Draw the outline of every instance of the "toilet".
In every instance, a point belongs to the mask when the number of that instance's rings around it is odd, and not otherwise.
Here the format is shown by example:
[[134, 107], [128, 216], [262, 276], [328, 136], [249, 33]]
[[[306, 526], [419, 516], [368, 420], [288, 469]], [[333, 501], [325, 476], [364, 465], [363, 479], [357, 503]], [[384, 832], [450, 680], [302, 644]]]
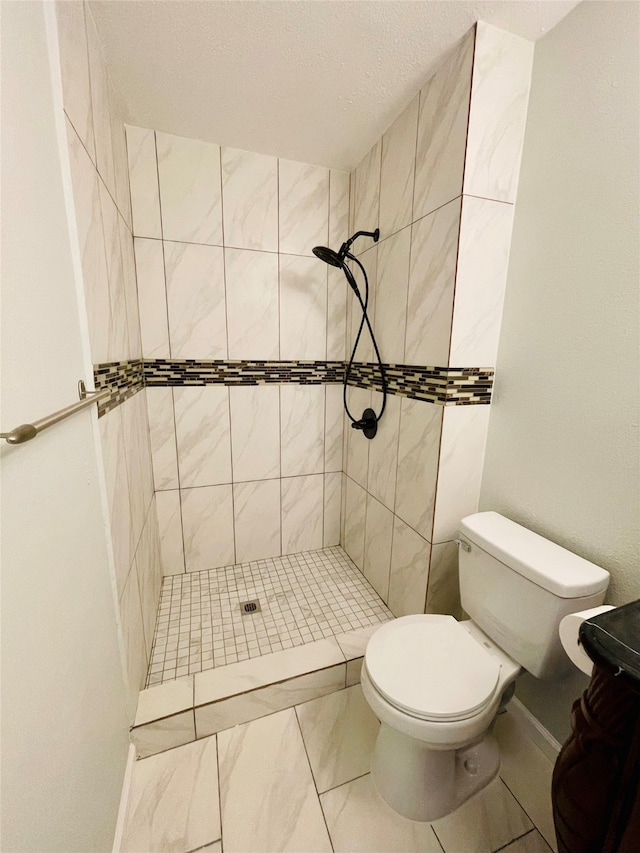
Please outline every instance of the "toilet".
[[371, 773], [380, 795], [395, 811], [412, 820], [430, 821], [450, 813], [495, 778], [501, 764], [498, 747], [490, 732], [497, 713], [513, 696], [517, 676], [524, 670], [539, 678], [560, 677], [572, 668], [559, 640], [558, 626], [565, 615], [603, 604], [610, 573], [495, 512], [481, 512], [462, 519], [458, 541], [461, 602], [469, 620], [460, 622], [446, 615], [409, 615], [384, 624], [369, 640], [360, 677], [364, 696], [381, 724], [372, 758]]

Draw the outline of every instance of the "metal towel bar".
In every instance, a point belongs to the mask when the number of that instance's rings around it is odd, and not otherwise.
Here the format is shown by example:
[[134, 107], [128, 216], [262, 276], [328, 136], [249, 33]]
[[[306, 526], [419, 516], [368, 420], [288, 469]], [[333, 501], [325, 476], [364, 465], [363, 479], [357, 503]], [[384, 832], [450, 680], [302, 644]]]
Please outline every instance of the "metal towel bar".
[[85, 392], [84, 387], [84, 382], [79, 382], [79, 392], [82, 397], [79, 401], [30, 424], [21, 424], [8, 433], [0, 433], [0, 438], [4, 439], [10, 444], [19, 444], [29, 441], [44, 430], [74, 414], [110, 396], [111, 392], [107, 390], [96, 392]]

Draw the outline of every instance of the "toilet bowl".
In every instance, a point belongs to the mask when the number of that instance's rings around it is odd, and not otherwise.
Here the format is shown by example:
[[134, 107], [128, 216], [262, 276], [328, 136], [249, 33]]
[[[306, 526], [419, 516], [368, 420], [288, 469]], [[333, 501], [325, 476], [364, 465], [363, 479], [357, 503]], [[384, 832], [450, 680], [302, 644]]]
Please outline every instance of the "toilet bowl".
[[537, 678], [556, 678], [568, 670], [567, 660], [559, 640], [558, 627], [565, 615], [602, 604], [610, 576], [606, 571], [494, 512], [483, 512], [464, 518], [459, 526], [459, 575], [462, 607], [471, 619], [461, 622], [448, 615], [406, 615], [380, 627], [371, 638], [365, 653], [361, 679], [363, 694], [381, 723], [370, 767], [376, 787], [384, 800], [400, 814], [417, 821], [433, 820], [451, 812], [494, 779], [500, 766], [499, 750], [490, 733], [495, 716], [514, 694], [516, 676], [524, 669]]
[[500, 649], [471, 622], [457, 622], [452, 616], [412, 615], [387, 623], [375, 633], [368, 644], [362, 669], [361, 684], [366, 699], [382, 724], [370, 767], [379, 793], [396, 811], [413, 820], [433, 820], [450, 812], [494, 778], [499, 768], [499, 753], [494, 741], [487, 732], [521, 667]]

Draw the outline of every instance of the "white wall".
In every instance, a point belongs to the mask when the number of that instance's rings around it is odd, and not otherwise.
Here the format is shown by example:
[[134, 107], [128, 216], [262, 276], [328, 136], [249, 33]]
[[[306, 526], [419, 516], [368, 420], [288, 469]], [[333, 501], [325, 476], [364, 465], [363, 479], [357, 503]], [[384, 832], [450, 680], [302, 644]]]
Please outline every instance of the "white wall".
[[[128, 745], [125, 690], [117, 637], [115, 600], [111, 584], [95, 443], [96, 414], [86, 410], [42, 434], [27, 445], [11, 447], [2, 441], [2, 849], [9, 851], [105, 851], [111, 847]], [[73, 269], [59, 144], [65, 146], [60, 83], [50, 72], [45, 19], [53, 20], [53, 7], [39, 2], [3, 2], [2, 7], [2, 430], [47, 414], [75, 401], [77, 379], [92, 380], [86, 323], [80, 320], [74, 274], [81, 266], [77, 247]]]
[[[640, 597], [639, 535], [640, 507], [638, 424], [639, 401], [638, 180], [638, 3], [590, 2], [581, 4], [537, 44], [497, 368], [497, 386], [492, 410], [481, 493], [481, 509], [495, 509], [611, 571], [612, 578], [607, 601], [618, 604]], [[570, 704], [584, 682], [544, 687], [523, 677], [517, 694], [559, 738], [568, 732]]]

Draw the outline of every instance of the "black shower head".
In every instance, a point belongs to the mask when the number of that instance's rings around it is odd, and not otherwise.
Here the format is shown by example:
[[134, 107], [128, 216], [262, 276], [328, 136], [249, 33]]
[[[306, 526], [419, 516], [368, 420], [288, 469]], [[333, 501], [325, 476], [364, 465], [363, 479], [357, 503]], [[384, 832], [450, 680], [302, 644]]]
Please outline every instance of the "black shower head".
[[344, 258], [342, 255], [327, 247], [321, 246], [317, 246], [312, 249], [314, 255], [326, 263], [335, 267], [340, 268], [344, 267]]
[[320, 259], [328, 264], [338, 268], [345, 268], [345, 258], [348, 254], [351, 246], [356, 239], [361, 236], [368, 236], [373, 238], [374, 242], [377, 242], [379, 238], [379, 228], [372, 232], [358, 231], [341, 246], [339, 253], [327, 247], [317, 246], [312, 249], [313, 253]]

